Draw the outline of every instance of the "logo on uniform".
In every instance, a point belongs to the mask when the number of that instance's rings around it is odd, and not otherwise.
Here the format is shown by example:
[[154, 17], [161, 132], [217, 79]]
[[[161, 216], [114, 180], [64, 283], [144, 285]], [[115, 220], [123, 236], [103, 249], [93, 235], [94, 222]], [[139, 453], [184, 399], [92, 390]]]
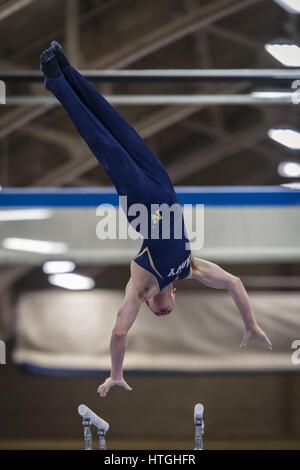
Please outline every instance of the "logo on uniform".
[[187, 259], [176, 269], [177, 268], [171, 268], [170, 272], [167, 277], [176, 276], [177, 276], [181, 273], [183, 269], [187, 268], [190, 264], [190, 254]]
[[159, 221], [163, 219], [163, 216], [162, 216], [160, 211], [158, 210], [156, 210], [154, 214], [151, 215], [152, 221], [155, 226]]

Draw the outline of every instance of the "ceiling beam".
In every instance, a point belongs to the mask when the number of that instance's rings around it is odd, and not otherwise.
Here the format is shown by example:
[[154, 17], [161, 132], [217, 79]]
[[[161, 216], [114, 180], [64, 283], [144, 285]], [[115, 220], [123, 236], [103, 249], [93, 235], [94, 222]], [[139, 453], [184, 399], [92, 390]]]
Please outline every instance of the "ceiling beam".
[[70, 61], [74, 66], [78, 68], [81, 62], [81, 55], [80, 32], [80, 4], [79, 0], [65, 0], [65, 42], [66, 46], [65, 49]]
[[[45, 35], [42, 35], [30, 43], [26, 43], [23, 48], [19, 49], [13, 54], [12, 59], [17, 60], [32, 51], [35, 51], [44, 47], [45, 43], [52, 41], [54, 39], [62, 39], [65, 33], [65, 26], [56, 29]], [[111, 8], [116, 6], [124, 0], [112, 0], [105, 3], [101, 2], [97, 7], [80, 16], [80, 26], [82, 26], [94, 17], [103, 13]]]
[[242, 46], [249, 48], [256, 51], [260, 54], [263, 50], [263, 45], [254, 39], [245, 36], [239, 33], [234, 32], [219, 26], [213, 25], [209, 28], [208, 33], [211, 33], [220, 38], [228, 41], [239, 46], [239, 48]]
[[29, 6], [32, 3], [36, 1], [37, 0], [12, 0], [8, 2], [7, 2], [1, 7], [0, 8], [0, 22], [18, 12], [25, 7]]
[[19, 130], [33, 121], [39, 118], [55, 107], [56, 107], [56, 103], [54, 104], [50, 104], [46, 106], [42, 106], [36, 107], [28, 112], [28, 106], [23, 106], [16, 108], [9, 112], [4, 114], [0, 120], [0, 140], [8, 136], [12, 133]]
[[182, 155], [180, 160], [168, 166], [167, 171], [174, 184], [177, 184], [186, 178], [219, 162], [231, 155], [253, 146], [266, 138], [269, 127], [273, 125], [278, 124], [278, 120], [274, 119], [269, 122], [263, 122], [224, 139], [221, 143], [214, 144], [198, 151], [195, 151], [187, 155]]
[[170, 22], [166, 25], [145, 35], [121, 48], [113, 52], [106, 55], [99, 60], [93, 61], [91, 68], [108, 68], [112, 62], [115, 68], [123, 68], [179, 40], [200, 30], [208, 27], [216, 22], [226, 18], [256, 4], [263, 2], [265, 0], [218, 0], [196, 9], [192, 12]]
[[221, 129], [217, 126], [211, 126], [210, 124], [206, 124], [200, 121], [193, 119], [187, 119], [181, 123], [182, 126], [191, 132], [196, 133], [202, 133], [207, 135], [216, 139], [224, 139], [227, 134]]
[[69, 135], [56, 129], [51, 129], [38, 125], [30, 125], [21, 130], [21, 132], [24, 135], [32, 137], [42, 141], [63, 147], [69, 155], [71, 159], [79, 161], [83, 159], [87, 154], [88, 150], [82, 139], [80, 137]]

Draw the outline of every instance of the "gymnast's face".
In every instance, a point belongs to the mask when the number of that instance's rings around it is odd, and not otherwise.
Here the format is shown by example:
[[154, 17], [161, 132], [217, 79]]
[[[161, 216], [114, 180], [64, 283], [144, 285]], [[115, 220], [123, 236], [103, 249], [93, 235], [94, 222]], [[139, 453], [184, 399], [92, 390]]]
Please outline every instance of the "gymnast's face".
[[146, 303], [148, 307], [155, 315], [160, 316], [165, 316], [171, 313], [175, 305], [175, 300], [176, 288], [171, 288], [168, 293], [163, 291], [158, 294], [155, 296], [147, 300]]

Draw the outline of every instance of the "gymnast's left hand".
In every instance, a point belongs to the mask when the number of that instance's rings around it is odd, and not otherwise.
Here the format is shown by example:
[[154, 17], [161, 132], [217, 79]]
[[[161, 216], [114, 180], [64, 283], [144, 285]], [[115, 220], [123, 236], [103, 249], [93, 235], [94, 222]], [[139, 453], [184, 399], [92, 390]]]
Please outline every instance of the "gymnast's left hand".
[[110, 389], [111, 388], [118, 385], [122, 387], [126, 390], [131, 391], [132, 389], [127, 383], [124, 379], [123, 377], [119, 380], [115, 380], [110, 377], [109, 377], [99, 386], [97, 391], [100, 395], [100, 397], [106, 397], [106, 396]]
[[255, 327], [251, 329], [247, 329], [242, 342], [240, 346], [242, 348], [246, 347], [250, 339], [254, 340], [256, 342], [260, 345], [265, 349], [268, 350], [272, 350], [272, 346], [271, 342], [264, 331], [258, 326], [255, 326]]

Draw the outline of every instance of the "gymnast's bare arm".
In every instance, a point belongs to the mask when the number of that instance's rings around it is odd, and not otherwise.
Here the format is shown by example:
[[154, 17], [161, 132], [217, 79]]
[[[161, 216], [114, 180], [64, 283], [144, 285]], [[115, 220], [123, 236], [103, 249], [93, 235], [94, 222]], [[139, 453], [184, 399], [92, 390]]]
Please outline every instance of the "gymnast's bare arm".
[[123, 362], [125, 354], [127, 333], [135, 320], [142, 304], [147, 298], [155, 293], [157, 288], [151, 276], [144, 270], [135, 263], [131, 264], [131, 278], [127, 284], [123, 303], [118, 313], [115, 325], [112, 332], [110, 344], [111, 364], [111, 375], [104, 383], [99, 386], [98, 392], [102, 398], [106, 396], [111, 387], [118, 385], [129, 391], [132, 389], [123, 378]]
[[242, 348], [246, 346], [249, 340], [252, 339], [258, 343], [266, 349], [272, 349], [271, 343], [270, 341], [264, 332], [258, 325], [250, 304], [249, 298], [241, 280], [237, 277], [225, 271], [215, 264], [198, 258], [193, 257], [191, 263], [191, 271], [189, 277], [194, 279], [209, 287], [220, 289], [226, 289], [229, 293], [237, 306], [244, 322], [246, 331], [241, 346]]

